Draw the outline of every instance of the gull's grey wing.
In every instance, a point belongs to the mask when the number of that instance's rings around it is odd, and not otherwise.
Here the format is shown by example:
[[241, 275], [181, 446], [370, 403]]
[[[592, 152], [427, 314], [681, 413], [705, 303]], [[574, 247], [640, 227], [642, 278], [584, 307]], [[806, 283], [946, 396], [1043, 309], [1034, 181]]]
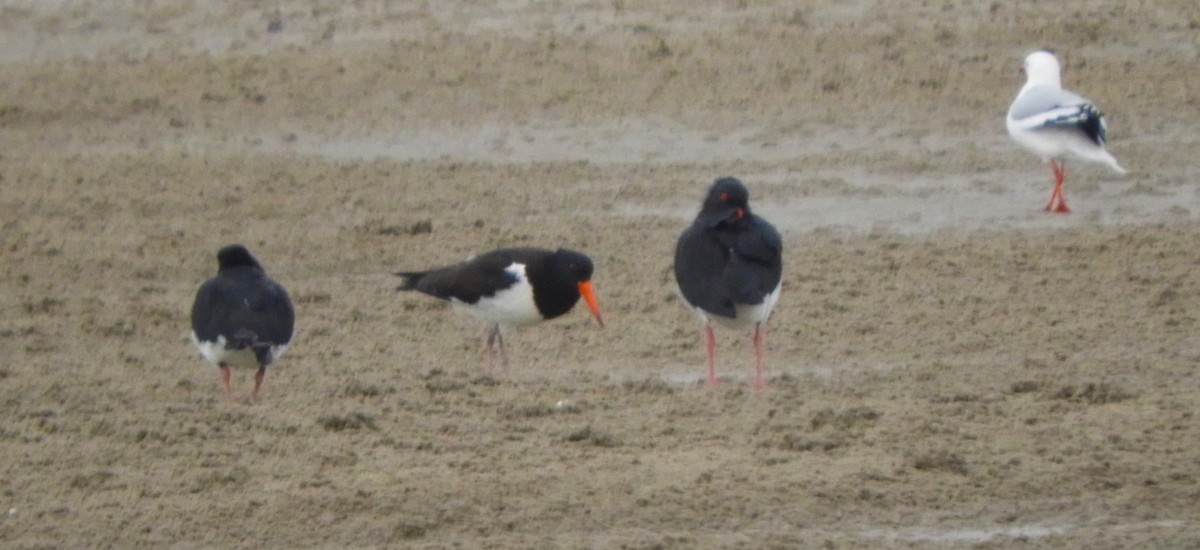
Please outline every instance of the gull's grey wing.
[[1009, 110], [1009, 117], [1023, 123], [1027, 119], [1043, 120], [1049, 114], [1062, 109], [1077, 108], [1082, 105], [1091, 104], [1088, 100], [1072, 92], [1054, 86], [1042, 85], [1030, 88], [1016, 98]]
[[1102, 113], [1088, 100], [1074, 93], [1052, 86], [1043, 86], [1030, 88], [1016, 98], [1009, 111], [1009, 118], [1015, 127], [1027, 130], [1054, 129], [1080, 130], [1093, 142], [1101, 146], [1105, 143], [1106, 123]]

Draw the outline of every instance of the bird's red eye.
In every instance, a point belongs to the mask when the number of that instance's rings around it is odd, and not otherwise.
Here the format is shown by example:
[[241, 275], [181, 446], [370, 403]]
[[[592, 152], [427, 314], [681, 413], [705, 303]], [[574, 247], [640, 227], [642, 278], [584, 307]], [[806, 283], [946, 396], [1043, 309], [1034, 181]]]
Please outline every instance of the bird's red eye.
[[723, 203], [724, 202], [728, 201], [729, 196], [728, 193], [724, 192], [720, 194], [720, 199]]

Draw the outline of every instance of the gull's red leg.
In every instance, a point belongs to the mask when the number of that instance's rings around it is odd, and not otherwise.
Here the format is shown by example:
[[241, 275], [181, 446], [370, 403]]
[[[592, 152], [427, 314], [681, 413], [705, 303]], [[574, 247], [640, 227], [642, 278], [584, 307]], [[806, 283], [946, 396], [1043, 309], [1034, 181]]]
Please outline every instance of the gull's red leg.
[[1066, 204], [1062, 189], [1063, 182], [1065, 178], [1065, 166], [1060, 162], [1054, 159], [1050, 159], [1050, 164], [1054, 177], [1054, 185], [1051, 197], [1045, 208], [1046, 211], [1058, 213], [1069, 213], [1070, 211]]

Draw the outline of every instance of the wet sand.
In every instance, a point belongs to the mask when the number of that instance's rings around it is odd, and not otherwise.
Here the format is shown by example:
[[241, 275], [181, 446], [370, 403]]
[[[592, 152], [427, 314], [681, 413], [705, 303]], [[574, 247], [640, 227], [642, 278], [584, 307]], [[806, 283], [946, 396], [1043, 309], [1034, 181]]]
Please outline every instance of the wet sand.
[[[1116, 2], [1081, 2], [1064, 11], [1029, 5], [727, 2], [665, 2], [648, 9], [621, 2], [291, 5], [272, 11], [254, 4], [23, 3], [0, 6], [0, 209], [4, 211], [0, 386], [6, 421], [0, 428], [0, 543], [15, 548], [99, 546], [517, 548], [1193, 547], [1200, 544], [1200, 440], [1197, 327], [1200, 113], [1195, 3], [1165, 1], [1138, 11]], [[700, 326], [676, 299], [670, 261], [674, 244], [713, 179], [726, 174], [747, 182], [756, 211], [779, 226], [786, 246], [783, 294], [769, 325], [768, 390], [752, 392], [750, 334], [718, 331], [720, 389], [706, 390]], [[394, 271], [445, 264], [491, 248], [521, 245], [573, 247], [591, 254], [605, 329], [583, 311], [515, 334], [507, 372], [481, 368], [482, 325], [422, 296], [396, 293]], [[230, 242], [244, 242], [297, 302], [296, 342], [268, 374], [260, 401], [247, 401], [252, 373], [235, 373], [236, 403], [222, 400], [216, 372], [189, 347], [188, 308], [199, 284], [216, 272], [215, 250]], [[1109, 116], [1110, 148], [1131, 173], [1123, 177], [1078, 162], [1067, 165], [1068, 216], [1040, 212], [1050, 192], [1050, 171], [1005, 135], [1003, 114], [1023, 80], [1016, 70], [1026, 51], [1047, 45], [1060, 52], [1066, 85], [1096, 101]]]

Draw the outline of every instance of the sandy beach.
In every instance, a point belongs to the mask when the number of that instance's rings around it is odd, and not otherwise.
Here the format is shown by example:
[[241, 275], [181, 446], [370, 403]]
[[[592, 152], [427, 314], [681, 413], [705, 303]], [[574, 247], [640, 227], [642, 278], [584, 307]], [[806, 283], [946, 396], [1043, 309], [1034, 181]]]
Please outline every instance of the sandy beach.
[[[7, 2], [0, 4], [0, 308], [0, 545], [9, 548], [149, 547], [276, 548], [1190, 548], [1200, 546], [1200, 251], [1200, 32], [1196, 2], [951, 3], [723, 1], [397, 2], [122, 2]], [[724, 175], [746, 182], [754, 211], [774, 223], [784, 238], [784, 289], [769, 324], [766, 390], [753, 391], [750, 333], [718, 331], [718, 389], [706, 389], [702, 327], [677, 297], [671, 266], [674, 241], [695, 215], [709, 183]], [[519, 330], [509, 342], [510, 369], [482, 367], [483, 325], [426, 296], [396, 292], [396, 271], [429, 268], [507, 246], [569, 247], [591, 255], [604, 329], [580, 306], [561, 319]], [[245, 244], [293, 297], [298, 321], [293, 345], [268, 373], [260, 400], [250, 402], [251, 372], [234, 373], [235, 402], [223, 400], [217, 373], [190, 344], [189, 310], [198, 285], [216, 273], [216, 250], [234, 241]], [[1047, 214], [1051, 170], [1007, 137], [1003, 116], [1024, 80], [1018, 69], [1025, 53], [1045, 46], [1059, 53], [1065, 86], [1093, 99], [1108, 116], [1109, 148], [1130, 174], [1068, 161], [1065, 192], [1072, 214]]]

